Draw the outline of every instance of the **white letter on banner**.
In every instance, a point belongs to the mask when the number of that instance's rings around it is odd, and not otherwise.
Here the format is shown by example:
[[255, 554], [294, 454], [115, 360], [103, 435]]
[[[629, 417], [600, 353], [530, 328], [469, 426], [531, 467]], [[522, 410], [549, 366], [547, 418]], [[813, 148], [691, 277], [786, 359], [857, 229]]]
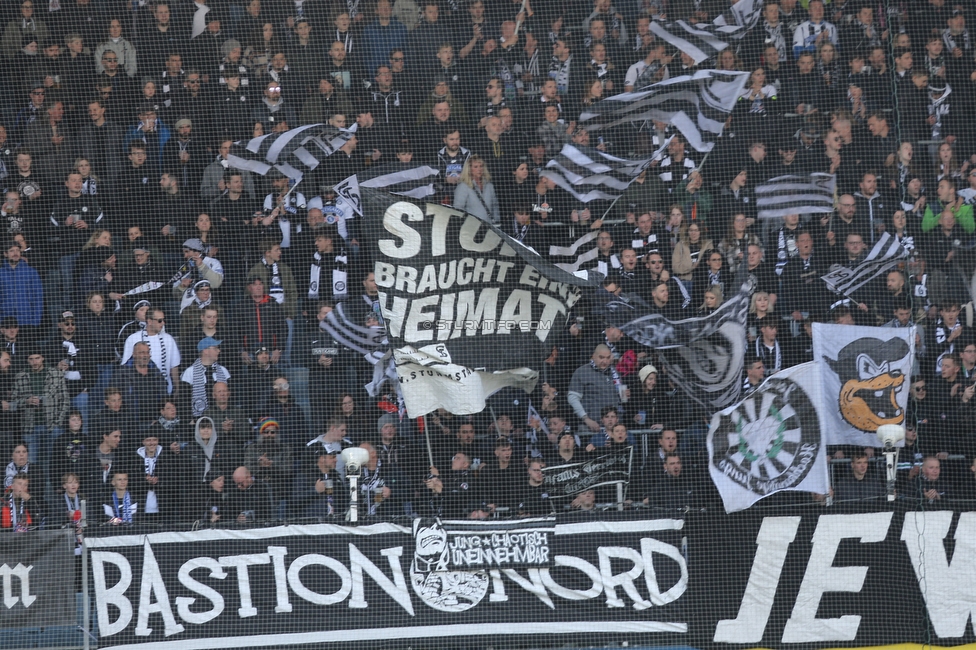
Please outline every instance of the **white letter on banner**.
[[762, 640], [769, 617], [789, 546], [793, 542], [800, 523], [801, 517], [765, 517], [762, 522], [756, 541], [757, 547], [749, 578], [736, 619], [718, 621], [713, 641], [734, 644], [757, 643]]
[[537, 295], [537, 301], [542, 303], [544, 307], [540, 320], [540, 325], [536, 331], [536, 335], [539, 340], [544, 343], [549, 335], [551, 330], [555, 326], [556, 331], [560, 329], [556, 321], [557, 316], [566, 312], [566, 307], [557, 299], [544, 294]]
[[434, 217], [431, 230], [432, 256], [436, 257], [446, 254], [446, 234], [448, 225], [452, 215], [459, 214], [443, 206], [435, 204], [427, 204], [427, 215]]
[[509, 598], [506, 593], [500, 570], [496, 569], [492, 569], [488, 572], [492, 581], [492, 592], [489, 598], [489, 602], [507, 602]]
[[[132, 577], [131, 566], [126, 558], [119, 553], [102, 551], [91, 551], [91, 557], [97, 616], [99, 633], [102, 638], [117, 634], [125, 629], [131, 621], [133, 610], [131, 603], [124, 595], [131, 583]], [[105, 583], [105, 563], [113, 564], [118, 567], [120, 574], [119, 581], [108, 590]], [[113, 605], [119, 609], [119, 617], [114, 623], [110, 621], [108, 606]]]
[[256, 616], [258, 612], [252, 603], [248, 570], [248, 566], [253, 565], [270, 564], [271, 560], [268, 553], [257, 554], [218, 557], [220, 566], [236, 569], [241, 607], [237, 610], [240, 618]]
[[[176, 622], [168, 598], [168, 593], [148, 538], [144, 540], [143, 565], [137, 623], [135, 630], [135, 636], [149, 636], [153, 631], [148, 626], [149, 616], [157, 612], [162, 616], [164, 624], [164, 636], [170, 636], [184, 631], [184, 626]], [[157, 599], [153, 603], [153, 595]]]
[[381, 555], [387, 558], [393, 575], [393, 582], [374, 564], [353, 545], [349, 543], [349, 550], [352, 579], [352, 597], [349, 603], [349, 608], [365, 608], [369, 606], [364, 597], [363, 570], [373, 579], [382, 590], [404, 608], [413, 617], [414, 612], [410, 595], [407, 590], [406, 582], [401, 567], [399, 559], [402, 554], [402, 547], [387, 548], [380, 551]]
[[194, 612], [189, 608], [196, 602], [195, 598], [181, 596], [176, 598], [177, 611], [182, 620], [192, 624], [201, 625], [214, 619], [222, 613], [225, 607], [224, 599], [218, 591], [198, 581], [192, 577], [191, 572], [198, 568], [210, 569], [210, 578], [221, 579], [226, 578], [226, 574], [214, 558], [207, 557], [198, 557], [187, 561], [180, 568], [178, 572], [178, 581], [189, 590], [209, 600], [213, 605], [212, 609], [201, 612]]
[[[650, 596], [651, 602], [656, 606], [662, 606], [675, 601], [683, 595], [688, 585], [688, 572], [687, 563], [679, 549], [674, 546], [653, 538], [641, 538], [641, 552], [643, 559], [645, 580]], [[653, 563], [653, 553], [659, 553], [672, 559], [678, 564], [681, 574], [680, 579], [670, 588], [665, 593], [661, 593]]]
[[595, 566], [583, 559], [572, 556], [559, 555], [554, 557], [554, 566], [575, 568], [586, 575], [592, 582], [592, 587], [585, 591], [568, 588], [558, 584], [551, 575], [551, 569], [547, 568], [541, 570], [542, 581], [546, 588], [557, 596], [569, 600], [588, 600], [598, 597], [604, 589], [600, 572]]
[[[633, 582], [643, 573], [643, 561], [641, 555], [635, 549], [623, 547], [598, 547], [598, 553], [601, 575], [607, 600], [607, 607], [624, 607], [624, 602], [618, 596], [615, 590], [617, 586], [622, 586], [625, 592], [633, 601], [633, 608], [639, 611], [651, 607], [651, 603], [643, 599]], [[612, 571], [611, 558], [617, 558], [631, 561], [633, 565], [630, 570], [623, 573], [614, 575]]]
[[551, 609], [556, 609], [546, 590], [539, 568], [529, 568], [527, 572], [529, 576], [528, 580], [519, 575], [517, 571], [513, 569], [507, 569], [503, 571], [504, 575], [527, 591], [535, 595], [545, 604]]
[[[30, 593], [29, 573], [33, 568], [33, 566], [25, 566], [20, 562], [12, 569], [6, 564], [0, 565], [0, 576], [2, 576], [3, 590], [3, 601], [6, 608], [9, 609], [13, 608], [18, 602], [22, 602], [25, 609], [30, 607], [36, 600], [36, 596]], [[15, 596], [12, 581], [12, 577], [18, 577], [20, 588], [20, 596]]]
[[292, 606], [289, 601], [289, 595], [287, 581], [287, 577], [284, 560], [287, 554], [287, 547], [272, 546], [268, 546], [268, 553], [272, 560], [276, 592], [276, 602], [275, 613], [290, 613], [292, 610]]
[[971, 615], [976, 622], [976, 513], [968, 512], [960, 514], [954, 537], [955, 545], [951, 565], [948, 561], [943, 541], [949, 531], [953, 515], [951, 511], [905, 513], [901, 539], [906, 545], [933, 628], [938, 636], [945, 638], [964, 636]]
[[[494, 250], [502, 239], [489, 226], [473, 216], [468, 216], [462, 226], [459, 233], [459, 242], [462, 248], [467, 251], [482, 253]], [[483, 225], [485, 229], [484, 237], [481, 242], [476, 242], [474, 238], [479, 232]]]
[[401, 259], [409, 259], [419, 254], [421, 247], [421, 234], [402, 221], [405, 215], [409, 221], [424, 221], [424, 215], [419, 207], [411, 203], [401, 201], [393, 204], [385, 211], [383, 222], [386, 231], [404, 240], [402, 246], [398, 246], [396, 241], [389, 239], [379, 239], [378, 245], [381, 252], [386, 256]]
[[[307, 554], [299, 557], [289, 566], [287, 574], [289, 586], [300, 598], [317, 605], [330, 605], [341, 602], [348, 596], [352, 588], [352, 579], [349, 570], [342, 564], [333, 558], [317, 554]], [[333, 571], [340, 578], [340, 588], [332, 594], [320, 594], [309, 589], [301, 582], [300, 573], [303, 568], [311, 565], [324, 566]]]
[[786, 624], [782, 639], [782, 643], [802, 643], [828, 641], [852, 641], [856, 636], [861, 618], [857, 615], [849, 615], [834, 619], [817, 619], [816, 615], [823, 594], [829, 592], [845, 592], [858, 593], [862, 588], [869, 566], [831, 567], [841, 540], [846, 539], [858, 539], [863, 543], [882, 542], [886, 537], [893, 513], [882, 512], [850, 515], [821, 515], [812, 539], [813, 544], [807, 568], [790, 618]]
[[511, 333], [512, 329], [511, 323], [516, 322], [521, 331], [526, 332], [530, 330], [532, 318], [532, 295], [529, 291], [523, 290], [513, 290], [509, 295], [504, 304], [501, 311], [500, 319], [502, 323], [498, 333], [507, 334]]

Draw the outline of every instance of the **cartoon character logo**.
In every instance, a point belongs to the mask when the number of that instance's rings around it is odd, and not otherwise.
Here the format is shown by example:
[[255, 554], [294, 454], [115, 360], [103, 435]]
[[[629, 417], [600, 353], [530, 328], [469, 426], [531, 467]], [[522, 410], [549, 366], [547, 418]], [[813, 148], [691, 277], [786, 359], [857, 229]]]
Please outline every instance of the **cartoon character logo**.
[[413, 524], [413, 530], [415, 541], [415, 554], [410, 568], [411, 582], [415, 592], [426, 604], [437, 610], [447, 612], [462, 612], [476, 606], [488, 592], [489, 582], [487, 571], [464, 571], [452, 570], [449, 565], [448, 534], [439, 521], [427, 522], [416, 519]]
[[892, 368], [909, 354], [908, 344], [899, 338], [885, 341], [873, 338], [861, 338], [850, 343], [840, 350], [835, 361], [825, 357], [827, 364], [840, 379], [841, 387], [838, 400], [840, 411], [845, 420], [857, 430], [875, 434], [879, 426], [887, 424], [900, 424], [904, 418], [904, 411], [898, 406], [898, 395], [905, 383], [905, 375], [900, 369]]

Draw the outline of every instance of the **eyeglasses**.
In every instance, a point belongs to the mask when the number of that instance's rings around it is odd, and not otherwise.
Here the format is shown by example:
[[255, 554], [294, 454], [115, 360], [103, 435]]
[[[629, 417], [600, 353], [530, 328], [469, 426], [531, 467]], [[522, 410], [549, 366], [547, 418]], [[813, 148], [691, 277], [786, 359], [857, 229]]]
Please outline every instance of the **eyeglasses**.
[[31, 91], [30, 95], [38, 96], [42, 96], [46, 95], [46, 91], [40, 90], [34, 90], [36, 91]]
[[165, 322], [165, 318], [153, 318], [149, 320], [153, 320], [155, 322], [161, 323]]
[[391, 61], [395, 62], [399, 62], [404, 61], [405, 57], [401, 56], [402, 57], [393, 57], [392, 56]]
[[201, 83], [201, 80], [199, 79], [187, 79], [187, 83], [190, 84], [197, 84]]

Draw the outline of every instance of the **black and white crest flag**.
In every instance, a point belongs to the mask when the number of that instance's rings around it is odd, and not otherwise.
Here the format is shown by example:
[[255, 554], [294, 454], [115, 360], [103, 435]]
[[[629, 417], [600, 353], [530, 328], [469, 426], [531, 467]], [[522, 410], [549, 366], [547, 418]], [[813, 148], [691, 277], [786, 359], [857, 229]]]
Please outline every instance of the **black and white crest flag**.
[[362, 215], [360, 188], [364, 187], [384, 190], [390, 193], [417, 199], [422, 199], [435, 194], [434, 181], [439, 173], [438, 169], [424, 165], [409, 166], [398, 163], [390, 163], [371, 167], [365, 171], [345, 179], [333, 187], [334, 191], [358, 214]]
[[722, 131], [728, 115], [734, 108], [749, 78], [748, 72], [701, 70], [692, 74], [675, 77], [638, 91], [611, 96], [582, 111], [580, 118], [580, 124], [590, 132], [627, 123], [655, 120], [671, 124], [679, 130], [694, 149], [704, 152], [711, 150]]
[[665, 368], [670, 380], [704, 408], [714, 411], [735, 402], [739, 397], [745, 356], [746, 326], [750, 298], [748, 284], [744, 284], [741, 290], [708, 316], [672, 322], [659, 314], [648, 314], [642, 300], [633, 296], [614, 297], [600, 307], [607, 321], [641, 344], [657, 350], [660, 364]]
[[738, 403], [714, 414], [707, 440], [710, 474], [722, 498], [727, 513], [744, 510], [760, 499], [783, 490], [794, 490], [826, 495], [829, 488], [826, 443], [823, 436], [824, 413], [821, 408], [818, 362], [808, 362], [777, 373], [768, 379], [754, 392]]
[[671, 139], [669, 138], [652, 156], [640, 159], [628, 159], [617, 157], [594, 148], [568, 144], [564, 145], [561, 151], [548, 162], [541, 175], [550, 178], [560, 187], [564, 189], [581, 202], [586, 203], [596, 200], [607, 200], [612, 201], [618, 198], [640, 174], [667, 146]]
[[900, 261], [908, 257], [908, 252], [900, 241], [886, 232], [882, 236], [863, 260], [853, 268], [837, 265], [832, 266], [830, 272], [821, 277], [829, 289], [841, 295], [849, 296], [866, 284], [898, 265]]
[[382, 314], [406, 408], [412, 418], [443, 408], [459, 415], [483, 411], [486, 397], [507, 386], [533, 390], [543, 360], [549, 355], [553, 344], [552, 333], [565, 329], [569, 311], [587, 289], [596, 289], [598, 281], [579, 278], [553, 265], [500, 230], [474, 216], [438, 204], [416, 203], [373, 189], [361, 188], [363, 203], [363, 237], [370, 245]]
[[265, 176], [273, 167], [293, 180], [300, 181], [308, 172], [317, 168], [322, 161], [333, 153], [354, 135], [358, 125], [354, 125], [345, 131], [326, 124], [309, 124], [280, 133], [274, 133], [254, 138], [246, 143], [240, 142], [234, 144], [227, 159], [231, 167]]
[[758, 215], [760, 219], [780, 218], [790, 214], [828, 214], [834, 211], [834, 196], [836, 185], [836, 176], [831, 174], [815, 173], [807, 176], [790, 175], [777, 177], [757, 186], [755, 190]]

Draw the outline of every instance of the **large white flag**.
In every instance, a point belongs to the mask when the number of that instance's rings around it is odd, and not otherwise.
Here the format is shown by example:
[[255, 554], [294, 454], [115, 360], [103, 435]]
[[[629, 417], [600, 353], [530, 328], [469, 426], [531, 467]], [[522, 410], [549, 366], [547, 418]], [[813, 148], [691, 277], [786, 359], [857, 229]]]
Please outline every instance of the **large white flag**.
[[727, 513], [744, 510], [762, 498], [784, 490], [804, 491], [825, 494], [829, 486], [826, 444], [822, 434], [825, 418], [821, 408], [820, 375], [817, 362], [809, 362], [782, 371], [770, 377], [757, 389], [742, 401], [717, 413], [713, 417], [707, 440], [710, 474], [721, 495]]
[[908, 403], [911, 372], [915, 349], [915, 328], [865, 327], [815, 323], [813, 327], [814, 361], [820, 364], [821, 372], [824, 421], [828, 444], [845, 444], [861, 446], [882, 446], [876, 436], [878, 426], [885, 424], [903, 424]]

